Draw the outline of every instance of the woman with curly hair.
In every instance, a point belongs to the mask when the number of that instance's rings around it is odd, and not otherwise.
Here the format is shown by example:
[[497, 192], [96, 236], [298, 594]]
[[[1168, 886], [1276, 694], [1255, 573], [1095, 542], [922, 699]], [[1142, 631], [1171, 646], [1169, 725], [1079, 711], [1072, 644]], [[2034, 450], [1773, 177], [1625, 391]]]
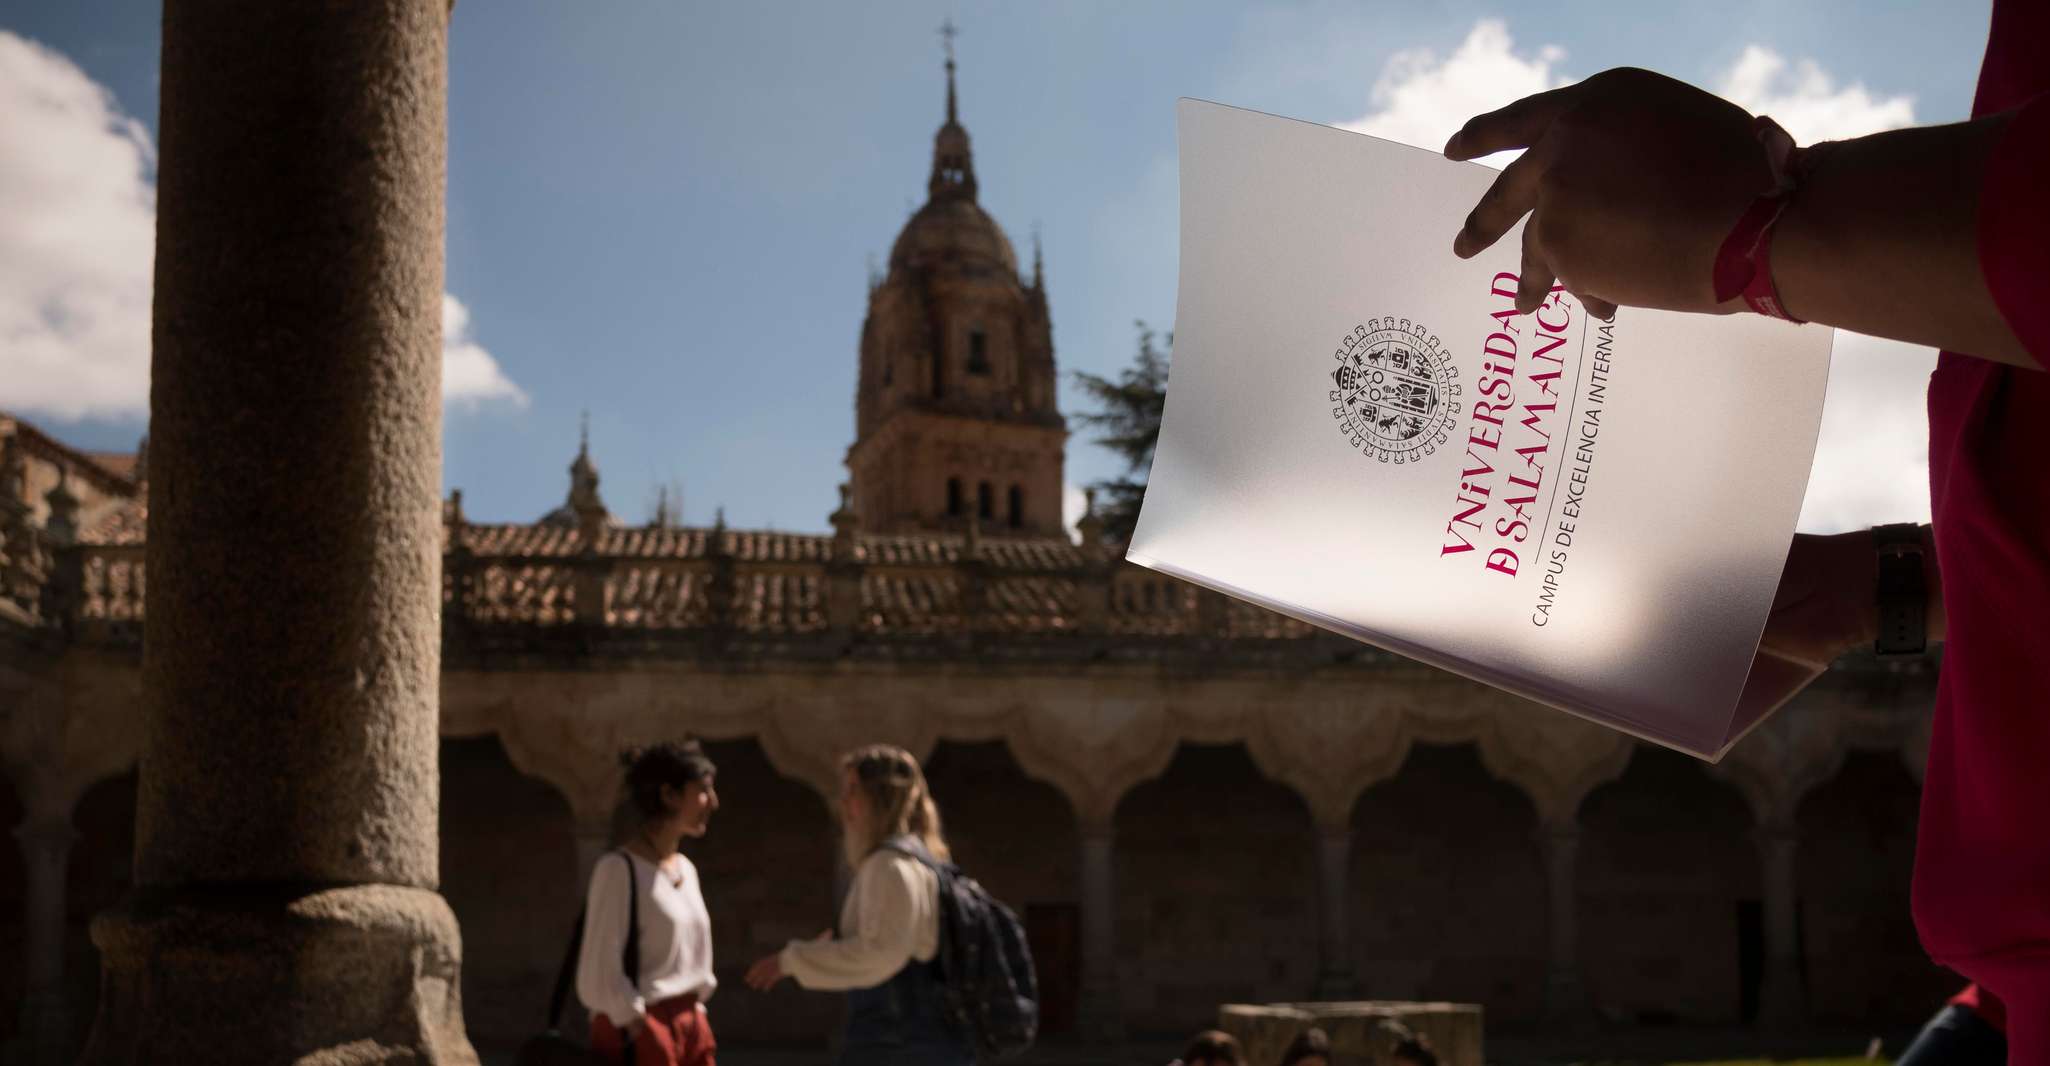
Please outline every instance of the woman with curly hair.
[[781, 952], [759, 959], [746, 974], [749, 986], [766, 991], [788, 975], [806, 989], [847, 991], [850, 1004], [839, 1066], [972, 1066], [976, 1059], [966, 1037], [945, 1018], [942, 981], [934, 965], [940, 940], [939, 879], [918, 854], [943, 862], [950, 858], [937, 811], [916, 758], [901, 748], [879, 745], [859, 749], [844, 757], [840, 801], [846, 858], [856, 872], [835, 935], [809, 941], [791, 941]]
[[[591, 874], [575, 982], [578, 997], [592, 1013], [591, 1048], [601, 1056], [639, 1066], [715, 1066], [716, 1045], [703, 1003], [715, 989], [710, 923], [694, 865], [677, 850], [681, 839], [702, 837], [719, 802], [714, 783], [716, 768], [695, 740], [659, 743], [624, 754], [625, 785], [635, 824], [621, 847], [599, 859]], [[637, 928], [637, 936], [629, 944], [628, 928]]]

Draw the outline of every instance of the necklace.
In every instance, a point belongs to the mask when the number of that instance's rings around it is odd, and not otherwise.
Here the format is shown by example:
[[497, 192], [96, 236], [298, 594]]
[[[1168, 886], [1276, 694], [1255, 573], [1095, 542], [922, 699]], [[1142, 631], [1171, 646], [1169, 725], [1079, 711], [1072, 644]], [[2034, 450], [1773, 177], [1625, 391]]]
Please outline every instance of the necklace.
[[[672, 872], [669, 867], [669, 861], [664, 852], [644, 830], [640, 837], [640, 842], [646, 846], [652, 856], [665, 856], [652, 861], [657, 871], [670, 881], [673, 887], [678, 888], [682, 886], [684, 878], [681, 872]], [[667, 855], [673, 856], [678, 853], [672, 850]]]

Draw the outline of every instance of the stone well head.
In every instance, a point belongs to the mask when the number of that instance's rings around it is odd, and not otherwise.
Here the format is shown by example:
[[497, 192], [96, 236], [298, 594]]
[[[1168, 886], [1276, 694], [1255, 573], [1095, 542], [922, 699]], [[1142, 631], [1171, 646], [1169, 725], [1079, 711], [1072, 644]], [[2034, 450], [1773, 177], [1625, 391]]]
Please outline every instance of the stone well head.
[[1483, 1011], [1479, 1005], [1441, 1002], [1360, 1001], [1251, 1005], [1229, 1004], [1219, 1007], [1219, 1027], [1240, 1040], [1250, 1064], [1276, 1064], [1295, 1038], [1310, 1027], [1322, 1028], [1329, 1037], [1336, 1066], [1353, 1066], [1370, 1062], [1383, 1066], [1405, 1030], [1427, 1038], [1443, 1066], [1483, 1066]]

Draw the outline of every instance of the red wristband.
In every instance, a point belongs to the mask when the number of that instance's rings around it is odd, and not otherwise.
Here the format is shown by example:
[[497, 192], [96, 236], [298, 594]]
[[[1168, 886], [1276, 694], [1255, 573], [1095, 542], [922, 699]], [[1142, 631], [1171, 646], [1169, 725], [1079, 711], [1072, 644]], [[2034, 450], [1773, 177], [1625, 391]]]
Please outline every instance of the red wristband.
[[1712, 276], [1715, 298], [1719, 304], [1740, 296], [1754, 312], [1794, 322], [1802, 322], [1787, 312], [1776, 291], [1771, 272], [1770, 251], [1773, 228], [1790, 201], [1796, 185], [1789, 165], [1793, 152], [1792, 139], [1770, 118], [1761, 115], [1754, 119], [1754, 131], [1765, 148], [1775, 187], [1756, 198], [1740, 217], [1718, 250]]

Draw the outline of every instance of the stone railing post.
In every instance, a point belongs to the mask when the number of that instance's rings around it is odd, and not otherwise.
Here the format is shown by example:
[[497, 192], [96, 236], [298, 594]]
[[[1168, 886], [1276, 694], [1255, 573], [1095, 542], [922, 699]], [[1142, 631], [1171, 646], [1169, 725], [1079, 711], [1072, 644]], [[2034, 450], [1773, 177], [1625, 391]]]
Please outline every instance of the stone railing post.
[[826, 618], [829, 629], [836, 639], [844, 644], [852, 639], [860, 625], [863, 606], [861, 551], [858, 540], [859, 522], [850, 502], [850, 487], [844, 483], [839, 486], [840, 505], [830, 518], [834, 532], [830, 557], [825, 569]]

